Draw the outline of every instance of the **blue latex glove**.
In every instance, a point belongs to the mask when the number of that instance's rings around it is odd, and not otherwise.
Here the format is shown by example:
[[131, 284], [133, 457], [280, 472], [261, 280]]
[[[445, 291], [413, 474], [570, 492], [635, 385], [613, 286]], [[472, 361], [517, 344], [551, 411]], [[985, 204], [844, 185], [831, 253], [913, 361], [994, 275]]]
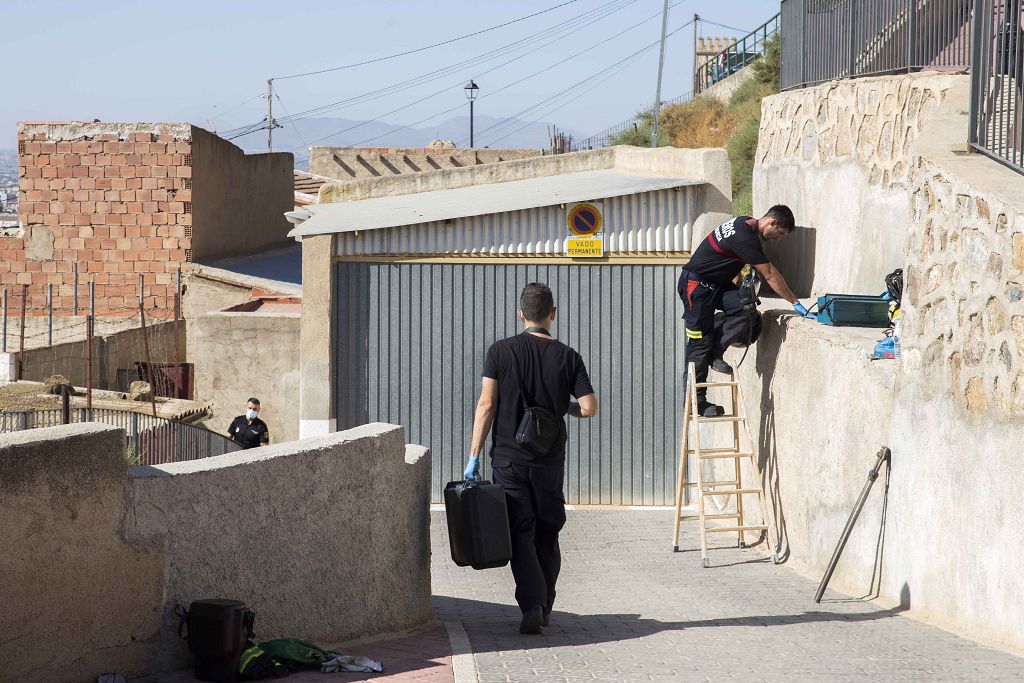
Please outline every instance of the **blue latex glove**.
[[793, 304], [793, 308], [801, 317], [805, 317], [816, 321], [816, 315], [808, 311], [808, 309], [800, 302], [798, 301]]
[[478, 479], [480, 474], [480, 460], [479, 456], [471, 456], [464, 472], [464, 475], [467, 480]]

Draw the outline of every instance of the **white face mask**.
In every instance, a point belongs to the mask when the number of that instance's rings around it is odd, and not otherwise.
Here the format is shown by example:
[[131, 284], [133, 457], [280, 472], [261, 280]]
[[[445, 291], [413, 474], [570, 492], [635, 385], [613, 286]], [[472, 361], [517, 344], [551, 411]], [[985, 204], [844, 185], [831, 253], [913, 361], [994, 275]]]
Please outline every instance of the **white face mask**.
[[247, 419], [250, 420], [254, 420], [257, 416], [257, 410], [247, 409], [246, 414]]

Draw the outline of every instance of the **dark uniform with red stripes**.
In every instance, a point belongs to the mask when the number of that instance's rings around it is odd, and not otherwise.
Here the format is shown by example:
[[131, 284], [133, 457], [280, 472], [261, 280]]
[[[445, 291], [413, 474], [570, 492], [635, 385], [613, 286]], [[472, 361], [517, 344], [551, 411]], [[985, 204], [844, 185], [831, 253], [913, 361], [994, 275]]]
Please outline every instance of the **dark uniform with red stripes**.
[[[734, 281], [745, 265], [756, 265], [770, 262], [763, 252], [758, 232], [746, 222], [751, 217], [739, 216], [715, 228], [700, 244], [682, 270], [678, 285], [678, 293], [684, 304], [684, 319], [687, 339], [686, 348], [687, 363], [694, 362], [697, 383], [706, 382], [710, 364], [725, 352], [720, 340], [716, 338], [714, 320], [716, 310], [721, 310], [728, 316], [743, 313], [743, 304], [739, 299], [738, 288]], [[705, 401], [706, 389], [697, 389], [698, 401]]]

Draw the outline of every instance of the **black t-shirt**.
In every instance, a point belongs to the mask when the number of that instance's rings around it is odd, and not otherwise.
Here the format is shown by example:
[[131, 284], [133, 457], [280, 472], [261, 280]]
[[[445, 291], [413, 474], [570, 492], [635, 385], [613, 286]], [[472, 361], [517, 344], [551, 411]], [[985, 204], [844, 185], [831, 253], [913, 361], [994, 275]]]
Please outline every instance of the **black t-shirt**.
[[250, 424], [245, 416], [241, 415], [234, 419], [228, 429], [228, 433], [233, 440], [245, 449], [257, 447], [265, 443], [269, 443], [269, 431], [266, 423], [257, 417]]
[[713, 230], [699, 245], [684, 268], [697, 275], [705, 282], [723, 284], [731, 282], [739, 273], [745, 264], [755, 265], [768, 263], [769, 259], [764, 254], [758, 234], [745, 222], [751, 218], [747, 216], [739, 216], [724, 223]]
[[522, 397], [513, 365], [513, 352], [526, 388], [526, 401], [532, 406], [543, 406], [563, 418], [567, 412], [571, 396], [577, 398], [594, 393], [583, 359], [575, 350], [557, 340], [523, 333], [495, 342], [487, 351], [482, 376], [497, 380], [499, 396], [497, 410], [493, 424], [491, 457], [495, 463], [511, 460], [521, 464], [538, 466], [563, 464], [565, 454], [564, 440], [553, 452], [543, 459], [536, 458], [515, 442], [515, 434], [525, 412]]

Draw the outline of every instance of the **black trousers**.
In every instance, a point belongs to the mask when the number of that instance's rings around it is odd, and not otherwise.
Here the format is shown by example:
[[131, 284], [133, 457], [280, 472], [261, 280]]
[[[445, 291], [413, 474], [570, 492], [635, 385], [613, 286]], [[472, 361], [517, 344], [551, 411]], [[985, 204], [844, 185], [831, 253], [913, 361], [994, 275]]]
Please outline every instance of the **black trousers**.
[[[741, 314], [743, 310], [743, 304], [739, 296], [739, 288], [732, 283], [726, 284], [706, 283], [694, 274], [684, 269], [679, 279], [678, 292], [684, 306], [683, 318], [687, 340], [685, 350], [687, 363], [694, 363], [697, 383], [706, 383], [711, 361], [722, 357], [725, 349], [721, 337], [721, 328], [715, 329], [715, 310], [722, 310], [727, 316]], [[698, 401], [705, 400], [707, 391], [706, 387], [696, 390]]]
[[493, 465], [493, 480], [505, 489], [512, 544], [511, 568], [516, 585], [515, 599], [523, 613], [539, 604], [547, 614], [551, 611], [556, 595], [555, 588], [561, 565], [558, 535], [566, 520], [563, 495], [564, 464], [546, 467], [530, 467], [498, 459]]

